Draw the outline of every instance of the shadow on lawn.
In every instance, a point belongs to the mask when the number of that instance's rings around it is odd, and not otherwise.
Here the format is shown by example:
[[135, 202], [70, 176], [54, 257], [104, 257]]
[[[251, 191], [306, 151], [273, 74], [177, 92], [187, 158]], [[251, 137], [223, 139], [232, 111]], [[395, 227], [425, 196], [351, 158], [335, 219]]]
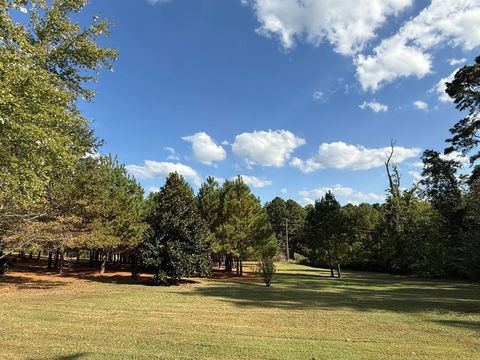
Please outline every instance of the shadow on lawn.
[[480, 321], [473, 321], [463, 320], [465, 321], [459, 320], [437, 320], [439, 321], [434, 321], [437, 323], [450, 326], [466, 328], [466, 329], [479, 330], [480, 332]]
[[0, 282], [0, 286], [5, 284], [6, 285], [12, 285], [18, 289], [49, 289], [61, 286], [65, 286], [66, 284], [65, 282], [49, 280], [42, 279], [38, 279], [26, 276], [19, 276], [9, 275], [2, 278]]
[[82, 353], [75, 353], [73, 354], [56, 357], [55, 360], [75, 360], [80, 359], [89, 354], [84, 352]]
[[240, 307], [270, 307], [296, 309], [305, 309], [310, 308], [329, 309], [348, 308], [363, 311], [389, 311], [411, 313], [426, 311], [450, 311], [468, 313], [480, 313], [480, 287], [475, 284], [459, 283], [406, 277], [375, 274], [352, 273], [341, 279], [327, 279], [323, 276], [317, 275], [313, 274], [299, 274], [281, 273], [277, 274], [271, 289], [258, 282], [231, 281], [227, 283], [217, 281], [209, 286], [194, 288], [192, 294], [218, 298], [232, 303]]

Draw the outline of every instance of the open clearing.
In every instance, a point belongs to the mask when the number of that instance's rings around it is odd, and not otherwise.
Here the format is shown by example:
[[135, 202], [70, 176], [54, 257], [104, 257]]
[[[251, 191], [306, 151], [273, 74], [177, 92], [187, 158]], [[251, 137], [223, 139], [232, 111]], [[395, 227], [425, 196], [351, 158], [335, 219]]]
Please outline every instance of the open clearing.
[[61, 277], [24, 271], [12, 272], [0, 286], [0, 345], [1, 359], [257, 359], [480, 359], [480, 284], [435, 280], [361, 272], [347, 272], [341, 280], [329, 278], [327, 271], [294, 264], [280, 264], [272, 289], [253, 278], [201, 279], [180, 286], [156, 287], [131, 283], [126, 272], [103, 276], [83, 275]]

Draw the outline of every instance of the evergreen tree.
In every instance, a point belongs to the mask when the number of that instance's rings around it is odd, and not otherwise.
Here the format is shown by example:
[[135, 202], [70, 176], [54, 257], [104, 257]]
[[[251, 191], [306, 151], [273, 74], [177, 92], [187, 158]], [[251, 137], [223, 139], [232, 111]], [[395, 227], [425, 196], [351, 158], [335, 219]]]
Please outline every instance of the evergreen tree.
[[321, 199], [316, 201], [314, 207], [307, 215], [305, 233], [308, 249], [307, 255], [312, 262], [318, 264], [325, 264], [330, 268], [332, 278], [334, 275], [334, 268], [336, 268], [338, 277], [341, 277], [341, 264], [346, 259], [349, 249], [345, 232], [345, 220], [341, 211], [341, 206], [335, 198], [333, 194], [329, 191]]
[[211, 265], [210, 255], [211, 245], [207, 224], [202, 219], [197, 209], [196, 202], [192, 189], [178, 173], [172, 173], [166, 180], [165, 184], [154, 197], [154, 205], [151, 213], [147, 215], [147, 221], [150, 226], [149, 233], [139, 247], [139, 255], [142, 263], [155, 271], [154, 280], [157, 284], [168, 282], [176, 283], [183, 277], [188, 277], [197, 273], [202, 276], [206, 276], [210, 273]]

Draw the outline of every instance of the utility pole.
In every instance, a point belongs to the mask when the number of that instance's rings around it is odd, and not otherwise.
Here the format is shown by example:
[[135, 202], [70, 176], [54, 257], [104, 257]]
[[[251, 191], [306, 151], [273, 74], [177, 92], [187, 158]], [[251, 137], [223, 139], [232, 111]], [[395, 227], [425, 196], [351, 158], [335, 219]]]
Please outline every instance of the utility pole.
[[286, 251], [287, 261], [291, 260], [290, 259], [289, 252], [289, 244], [288, 227], [288, 220], [286, 217], [285, 221], [286, 233]]

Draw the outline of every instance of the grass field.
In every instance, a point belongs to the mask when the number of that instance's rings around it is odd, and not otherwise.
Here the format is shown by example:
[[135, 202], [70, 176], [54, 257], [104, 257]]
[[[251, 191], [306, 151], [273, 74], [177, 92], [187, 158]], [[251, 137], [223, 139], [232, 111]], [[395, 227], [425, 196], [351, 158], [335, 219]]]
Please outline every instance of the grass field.
[[173, 287], [154, 287], [141, 284], [130, 284], [126, 273], [103, 276], [84, 275], [60, 277], [23, 271], [13, 272], [0, 286], [0, 359], [240, 359], [476, 359], [480, 359], [480, 284], [432, 280], [370, 273], [346, 272], [343, 279], [330, 279], [326, 271], [293, 264], [280, 264], [272, 288], [267, 288], [253, 277], [241, 280], [234, 278], [204, 280]]

